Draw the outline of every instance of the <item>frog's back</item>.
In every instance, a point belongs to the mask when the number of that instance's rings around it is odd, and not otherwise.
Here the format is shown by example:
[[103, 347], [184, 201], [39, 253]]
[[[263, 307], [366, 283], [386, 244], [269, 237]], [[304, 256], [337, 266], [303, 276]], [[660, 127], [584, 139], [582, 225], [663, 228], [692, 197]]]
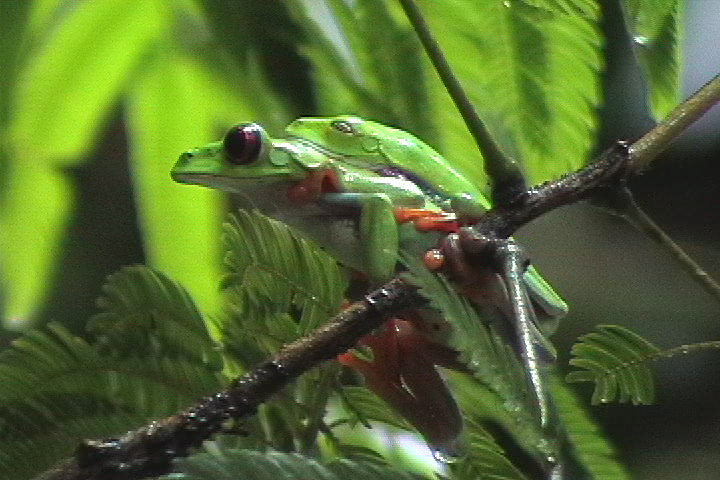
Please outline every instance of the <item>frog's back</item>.
[[438, 196], [449, 201], [461, 197], [466, 201], [470, 199], [484, 209], [489, 209], [489, 203], [478, 187], [468, 180], [452, 166], [448, 162], [439, 152], [409, 132], [384, 126], [388, 133], [379, 135], [379, 146], [386, 160], [404, 174], [430, 196]]

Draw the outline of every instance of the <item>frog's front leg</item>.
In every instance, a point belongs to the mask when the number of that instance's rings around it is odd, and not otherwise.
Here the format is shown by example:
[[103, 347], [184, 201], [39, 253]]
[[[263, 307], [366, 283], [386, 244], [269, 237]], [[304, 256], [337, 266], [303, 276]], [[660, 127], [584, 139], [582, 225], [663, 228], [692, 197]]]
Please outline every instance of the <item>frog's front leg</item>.
[[395, 208], [392, 201], [388, 195], [380, 193], [325, 193], [318, 200], [333, 209], [356, 209], [358, 213], [357, 226], [358, 244], [364, 261], [365, 271], [371, 282], [378, 283], [387, 281], [394, 275], [398, 256], [399, 240], [398, 224], [395, 217]]

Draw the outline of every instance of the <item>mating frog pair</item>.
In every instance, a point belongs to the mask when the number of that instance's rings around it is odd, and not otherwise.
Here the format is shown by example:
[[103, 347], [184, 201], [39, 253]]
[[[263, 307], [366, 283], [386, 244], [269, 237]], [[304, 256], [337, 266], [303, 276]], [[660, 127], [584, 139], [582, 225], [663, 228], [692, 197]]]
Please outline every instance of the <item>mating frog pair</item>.
[[[435, 150], [408, 132], [351, 116], [327, 118], [299, 118], [286, 127], [284, 138], [272, 139], [260, 125], [252, 123], [239, 124], [228, 131], [222, 140], [184, 152], [172, 170], [172, 176], [177, 182], [202, 185], [244, 195], [262, 212], [295, 228], [317, 243], [342, 264], [364, 274], [372, 285], [378, 285], [392, 278], [402, 266], [398, 261], [399, 254], [423, 257], [443, 236], [473, 222], [489, 208], [489, 203], [478, 188], [461, 175]], [[452, 356], [437, 333], [453, 325], [438, 327], [438, 316], [424, 314], [421, 310], [389, 321], [381, 332], [360, 341], [373, 351], [373, 361], [363, 360], [351, 353], [340, 356], [339, 361], [358, 370], [365, 376], [367, 385], [414, 425], [434, 448], [448, 447], [460, 433], [462, 422], [455, 402], [434, 365], [452, 366]], [[566, 304], [531, 266], [524, 275], [523, 281], [541, 325], [533, 327], [533, 344], [542, 351], [540, 358], [552, 357], [552, 348], [544, 337], [556, 319], [567, 312]], [[481, 309], [491, 305], [502, 313], [510, 311], [506, 294], [495, 273], [488, 270], [480, 277], [487, 279], [473, 298]]]

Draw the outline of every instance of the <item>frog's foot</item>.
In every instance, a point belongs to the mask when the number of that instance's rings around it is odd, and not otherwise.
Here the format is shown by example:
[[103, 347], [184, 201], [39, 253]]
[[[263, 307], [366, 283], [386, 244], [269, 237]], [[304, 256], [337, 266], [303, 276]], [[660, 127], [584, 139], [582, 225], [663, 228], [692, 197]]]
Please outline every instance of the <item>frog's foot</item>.
[[461, 225], [454, 213], [445, 212], [419, 208], [413, 208], [399, 207], [395, 209], [395, 218], [398, 223], [403, 223], [412, 222], [417, 230], [425, 232], [432, 231], [448, 233], [457, 232]]
[[[469, 372], [468, 367], [459, 360], [459, 352], [446, 345], [451, 334], [452, 327], [444, 316], [438, 311], [431, 308], [423, 308], [416, 310], [405, 312], [401, 315], [402, 319], [397, 321], [404, 321], [412, 325], [412, 330], [406, 327], [404, 331], [410, 339], [414, 335], [423, 338], [422, 342], [424, 355], [435, 365], [461, 372]], [[420, 344], [420, 340], [416, 339], [416, 343]]]
[[[479, 263], [476, 259], [472, 261], [466, 254], [459, 234], [450, 234], [442, 240], [440, 248], [428, 251], [425, 256], [425, 263], [428, 268], [434, 271], [441, 271], [452, 281], [458, 291], [467, 298], [479, 306], [493, 306], [514, 330], [517, 336], [520, 329], [527, 329], [538, 358], [545, 363], [553, 363], [556, 357], [555, 350], [540, 329], [535, 313], [535, 307], [526, 291], [527, 298], [525, 302], [531, 310], [532, 322], [518, 323], [519, 316], [512, 309], [516, 305], [509, 300], [507, 283], [493, 265], [493, 259], [488, 256], [484, 264]], [[481, 237], [476, 243], [471, 246], [475, 248], [474, 252], [478, 258], [483, 258], [485, 246]], [[525, 280], [524, 287], [529, 284]]]
[[434, 356], [431, 342], [408, 321], [398, 318], [389, 319], [379, 334], [364, 336], [360, 343], [372, 351], [372, 360], [368, 361], [350, 352], [338, 356], [339, 362], [357, 370], [364, 376], [367, 387], [379, 396], [416, 428], [433, 448], [444, 449], [451, 446], [462, 430], [462, 419], [458, 408], [444, 381], [435, 368]]
[[443, 240], [440, 248], [430, 250], [425, 254], [424, 261], [429, 270], [443, 272], [453, 283], [459, 292], [478, 305], [503, 305], [507, 303], [507, 296], [503, 285], [497, 273], [489, 265], [479, 265], [469, 262], [461, 247], [458, 234], [452, 233]]

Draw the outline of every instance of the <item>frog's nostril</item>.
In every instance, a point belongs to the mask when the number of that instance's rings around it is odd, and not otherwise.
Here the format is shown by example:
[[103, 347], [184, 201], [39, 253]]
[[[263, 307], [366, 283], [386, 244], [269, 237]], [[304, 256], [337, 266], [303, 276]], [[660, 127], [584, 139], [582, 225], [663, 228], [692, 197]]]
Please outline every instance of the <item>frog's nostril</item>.
[[178, 165], [183, 166], [187, 165], [192, 159], [194, 156], [194, 154], [190, 152], [186, 152], [181, 154], [178, 160]]

